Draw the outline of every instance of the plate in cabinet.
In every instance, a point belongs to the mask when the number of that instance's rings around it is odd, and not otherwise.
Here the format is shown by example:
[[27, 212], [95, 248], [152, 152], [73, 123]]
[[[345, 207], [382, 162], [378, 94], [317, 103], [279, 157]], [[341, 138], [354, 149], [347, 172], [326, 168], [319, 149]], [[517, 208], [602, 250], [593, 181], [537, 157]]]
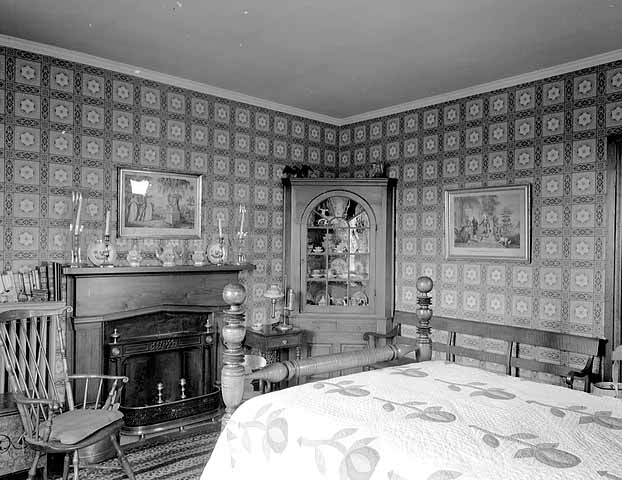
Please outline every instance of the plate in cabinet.
[[330, 267], [334, 274], [334, 275], [339, 277], [342, 276], [346, 276], [347, 272], [347, 264], [345, 260], [341, 258], [336, 258], [330, 262]]

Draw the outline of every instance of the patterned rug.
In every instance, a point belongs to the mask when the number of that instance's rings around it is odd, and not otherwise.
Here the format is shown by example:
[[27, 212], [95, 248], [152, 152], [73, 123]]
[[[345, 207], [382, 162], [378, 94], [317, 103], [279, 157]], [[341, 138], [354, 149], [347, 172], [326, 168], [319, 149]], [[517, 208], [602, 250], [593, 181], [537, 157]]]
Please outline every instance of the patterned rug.
[[[209, 426], [211, 427], [176, 433], [153, 438], [127, 445], [123, 449], [131, 465], [137, 480], [198, 480], [206, 463], [210, 456], [220, 432], [218, 426]], [[81, 469], [79, 478], [89, 480], [127, 480], [121, 468], [112, 470]], [[119, 467], [119, 463], [116, 457], [100, 464], [105, 467]], [[70, 479], [74, 471], [70, 468]]]

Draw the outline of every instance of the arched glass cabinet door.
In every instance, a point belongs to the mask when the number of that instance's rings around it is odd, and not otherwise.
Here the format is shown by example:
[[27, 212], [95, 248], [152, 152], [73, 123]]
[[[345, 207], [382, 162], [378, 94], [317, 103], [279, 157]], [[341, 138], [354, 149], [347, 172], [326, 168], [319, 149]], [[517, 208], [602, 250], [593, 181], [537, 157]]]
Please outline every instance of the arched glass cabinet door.
[[373, 253], [375, 240], [373, 234], [376, 230], [375, 219], [370, 208], [363, 199], [348, 192], [334, 191], [316, 197], [307, 207], [303, 213], [301, 256], [305, 261], [301, 263], [301, 277], [304, 287], [302, 293], [302, 311], [313, 312], [367, 313], [374, 310]]

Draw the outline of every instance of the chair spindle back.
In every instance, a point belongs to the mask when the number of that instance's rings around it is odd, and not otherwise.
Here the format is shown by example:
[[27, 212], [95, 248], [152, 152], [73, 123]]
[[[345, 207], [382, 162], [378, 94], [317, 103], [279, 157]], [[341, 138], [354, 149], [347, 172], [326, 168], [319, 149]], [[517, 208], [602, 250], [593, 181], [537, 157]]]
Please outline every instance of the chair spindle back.
[[[4, 390], [26, 399], [48, 399], [50, 404], [34, 403], [18, 404], [18, 409], [28, 435], [39, 432], [40, 421], [49, 419], [49, 407], [62, 404], [64, 392], [54, 380], [56, 371], [56, 353], [60, 344], [64, 358], [64, 346], [61, 321], [71, 308], [63, 305], [55, 304], [47, 308], [10, 310], [0, 313], [0, 362], [4, 367], [8, 375], [8, 379], [2, 374]], [[69, 380], [62, 378], [66, 389]]]

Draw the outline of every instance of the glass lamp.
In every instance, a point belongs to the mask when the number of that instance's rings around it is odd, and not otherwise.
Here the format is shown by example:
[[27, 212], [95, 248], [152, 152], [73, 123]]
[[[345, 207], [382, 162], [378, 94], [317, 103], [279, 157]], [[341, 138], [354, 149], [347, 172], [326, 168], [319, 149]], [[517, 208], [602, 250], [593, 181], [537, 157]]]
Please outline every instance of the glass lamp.
[[276, 313], [276, 304], [279, 299], [283, 298], [283, 293], [279, 285], [280, 284], [273, 283], [269, 287], [264, 293], [264, 297], [265, 297], [271, 300], [271, 324], [275, 323]]

